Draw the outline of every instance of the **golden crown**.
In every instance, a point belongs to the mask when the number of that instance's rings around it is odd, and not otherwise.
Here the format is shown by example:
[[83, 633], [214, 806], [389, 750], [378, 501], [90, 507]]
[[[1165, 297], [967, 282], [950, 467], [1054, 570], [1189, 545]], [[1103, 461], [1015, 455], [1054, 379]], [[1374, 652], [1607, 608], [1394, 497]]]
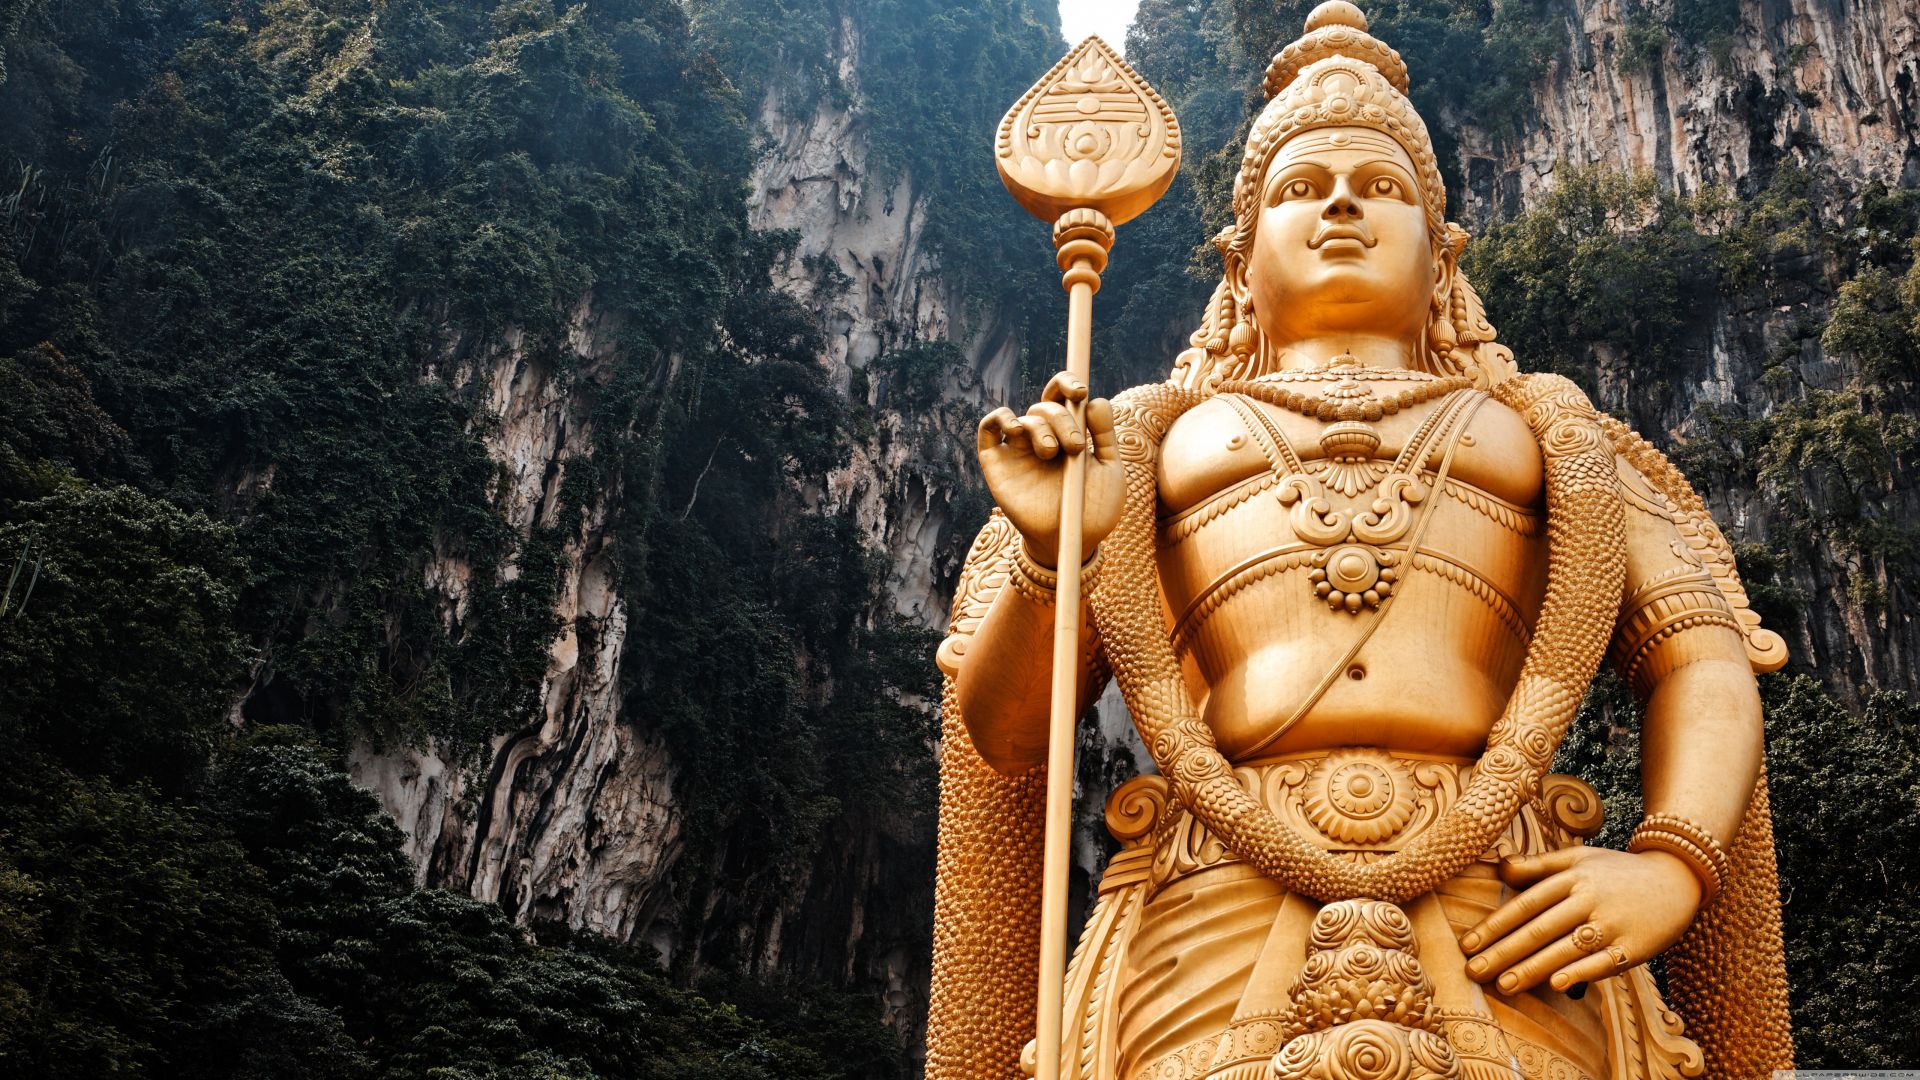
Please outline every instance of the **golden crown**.
[[1327, 0], [1308, 14], [1304, 35], [1275, 54], [1262, 83], [1269, 100], [1253, 124], [1234, 191], [1234, 211], [1241, 220], [1256, 209], [1261, 178], [1278, 147], [1293, 136], [1316, 127], [1365, 126], [1385, 133], [1406, 149], [1416, 166], [1432, 233], [1438, 243], [1448, 237], [1445, 221], [1445, 191], [1427, 127], [1406, 96], [1409, 84], [1407, 66], [1396, 50], [1369, 35], [1365, 14], [1348, 0]]

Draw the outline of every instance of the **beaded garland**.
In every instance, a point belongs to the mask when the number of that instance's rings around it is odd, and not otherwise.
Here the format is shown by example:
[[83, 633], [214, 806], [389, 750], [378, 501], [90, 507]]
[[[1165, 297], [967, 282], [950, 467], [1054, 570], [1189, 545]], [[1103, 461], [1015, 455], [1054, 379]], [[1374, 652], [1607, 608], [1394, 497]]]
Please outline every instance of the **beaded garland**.
[[[1435, 377], [1414, 371], [1382, 371], [1353, 367], [1337, 367], [1310, 372], [1288, 373], [1295, 378], [1270, 380], [1272, 376], [1222, 386], [1222, 390], [1231, 390], [1323, 422], [1376, 422], [1383, 418], [1462, 389], [1472, 388], [1473, 381], [1465, 376]], [[1283, 386], [1280, 382], [1340, 379], [1339, 383], [1324, 394], [1310, 394]], [[1385, 381], [1415, 381], [1413, 387], [1382, 397], [1361, 379]]]

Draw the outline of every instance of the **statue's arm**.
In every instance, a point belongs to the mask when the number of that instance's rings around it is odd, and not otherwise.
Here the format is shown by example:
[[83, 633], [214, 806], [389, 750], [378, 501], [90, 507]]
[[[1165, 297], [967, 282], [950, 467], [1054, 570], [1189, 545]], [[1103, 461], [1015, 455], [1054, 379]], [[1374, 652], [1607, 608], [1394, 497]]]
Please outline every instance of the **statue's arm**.
[[[1104, 399], [1089, 399], [1086, 384], [1064, 371], [1050, 379], [1039, 401], [1022, 416], [1002, 407], [984, 416], [978, 430], [978, 452], [983, 476], [1015, 538], [1004, 551], [1004, 579], [972, 633], [953, 672], [957, 702], [971, 738], [983, 759], [1003, 773], [1019, 773], [1046, 759], [1056, 573], [1052, 564], [1061, 544], [1063, 474], [1069, 455], [1081, 455], [1087, 466], [1081, 522], [1081, 551], [1094, 553], [1082, 571], [1082, 587], [1090, 590], [1100, 544], [1119, 521], [1128, 493], [1119, 455], [1113, 404]], [[1082, 709], [1106, 680], [1083, 604], [1081, 641], [1077, 650]], [[1084, 431], [1068, 405], [1085, 401]]]
[[[958, 702], [971, 739], [984, 760], [1002, 773], [1018, 773], [1046, 760], [1054, 610], [1046, 569], [1031, 559], [1017, 559], [974, 633], [954, 681]], [[1083, 609], [1082, 630], [1077, 655], [1082, 676], [1079, 707], [1082, 711], [1102, 691], [1105, 679], [1091, 617]]]
[[1462, 936], [1469, 977], [1511, 994], [1545, 983], [1562, 991], [1651, 959], [1681, 938], [1707, 898], [1716, 873], [1708, 849], [1730, 847], [1756, 785], [1762, 752], [1761, 705], [1737, 618], [1708, 570], [1680, 534], [1673, 508], [1623, 461], [1620, 488], [1627, 507], [1627, 579], [1611, 659], [1644, 703], [1642, 780], [1648, 821], [1643, 824], [1705, 839], [1697, 855], [1688, 851], [1691, 840], [1666, 838], [1644, 845], [1638, 832], [1629, 852], [1582, 845], [1503, 860], [1499, 876], [1519, 893]]
[[1619, 469], [1627, 519], [1628, 561], [1626, 594], [1612, 652], [1614, 662], [1644, 704], [1642, 731], [1642, 783], [1647, 815], [1672, 815], [1699, 825], [1723, 845], [1731, 845], [1758, 779], [1763, 750], [1762, 710], [1758, 690], [1736, 616], [1709, 571], [1681, 536], [1671, 507], [1624, 461]]

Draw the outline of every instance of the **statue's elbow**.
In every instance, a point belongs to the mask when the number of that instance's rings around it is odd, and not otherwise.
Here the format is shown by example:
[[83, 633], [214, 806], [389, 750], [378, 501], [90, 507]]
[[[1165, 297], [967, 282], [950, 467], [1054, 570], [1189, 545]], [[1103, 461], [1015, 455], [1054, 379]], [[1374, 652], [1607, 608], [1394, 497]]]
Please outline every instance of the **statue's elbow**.
[[975, 750], [990, 767], [1005, 775], [1020, 775], [1046, 760], [1045, 715], [1043, 710], [1036, 724], [1030, 715], [1023, 695], [1008, 695], [1006, 687], [981, 673], [964, 671], [956, 681], [956, 703]]

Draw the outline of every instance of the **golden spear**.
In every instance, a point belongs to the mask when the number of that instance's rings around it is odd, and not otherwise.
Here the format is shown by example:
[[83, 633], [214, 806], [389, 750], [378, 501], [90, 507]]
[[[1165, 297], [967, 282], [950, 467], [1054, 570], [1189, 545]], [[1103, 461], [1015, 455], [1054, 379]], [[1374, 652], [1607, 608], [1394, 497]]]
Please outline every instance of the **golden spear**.
[[[1012, 106], [999, 126], [994, 153], [1000, 177], [1016, 201], [1043, 221], [1052, 221], [1057, 260], [1069, 298], [1065, 371], [1090, 386], [1091, 309], [1118, 225], [1140, 215], [1168, 189], [1180, 163], [1180, 134], [1177, 119], [1162, 98], [1098, 37], [1089, 37], [1067, 54]], [[1049, 719], [1036, 1050], [1038, 1080], [1058, 1080], [1066, 957], [1068, 884], [1071, 844], [1074, 735], [1080, 666], [1082, 526], [1089, 441], [1085, 450], [1069, 456], [1064, 465]], [[1084, 402], [1067, 402], [1079, 430], [1086, 430]]]

